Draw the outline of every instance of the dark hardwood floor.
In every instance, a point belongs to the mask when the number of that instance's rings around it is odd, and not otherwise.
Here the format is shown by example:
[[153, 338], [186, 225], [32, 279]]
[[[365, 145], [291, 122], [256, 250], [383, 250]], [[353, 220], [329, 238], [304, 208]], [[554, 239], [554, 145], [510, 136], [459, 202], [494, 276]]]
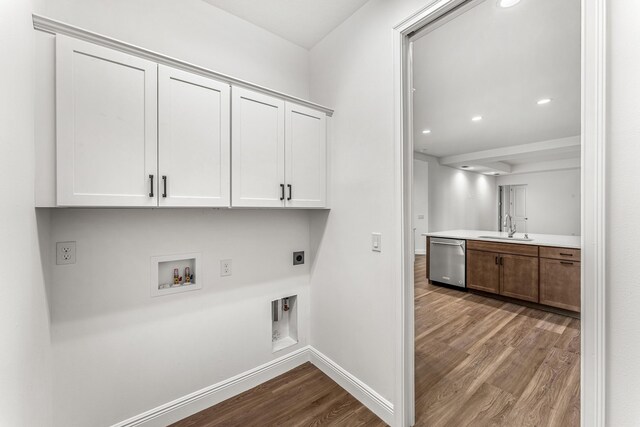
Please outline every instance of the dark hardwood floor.
[[425, 256], [417, 256], [415, 265], [416, 365], [416, 426], [512, 426], [571, 427], [580, 425], [580, 320], [439, 286], [429, 285], [426, 279]]
[[[569, 317], [429, 284], [426, 280], [425, 256], [417, 256], [415, 265], [416, 353], [416, 425], [432, 427], [443, 426], [508, 426], [571, 427], [580, 425], [580, 321]], [[176, 423], [173, 427], [250, 426], [381, 426], [386, 425], [370, 411], [315, 367], [307, 363], [266, 383]]]
[[317, 368], [308, 362], [288, 372], [250, 390], [191, 416], [172, 425], [173, 427], [253, 426], [386, 426], [379, 418]]

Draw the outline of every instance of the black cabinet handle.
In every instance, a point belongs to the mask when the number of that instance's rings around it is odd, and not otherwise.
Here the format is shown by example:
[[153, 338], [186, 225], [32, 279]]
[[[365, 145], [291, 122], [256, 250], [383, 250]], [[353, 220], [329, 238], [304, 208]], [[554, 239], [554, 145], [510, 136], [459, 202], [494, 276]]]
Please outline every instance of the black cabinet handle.
[[500, 260], [500, 265], [503, 265], [503, 258], [501, 255]]
[[498, 256], [495, 256], [495, 264], [498, 265]]
[[153, 198], [154, 196], [154, 175], [152, 174], [149, 175], [150, 181], [150, 188], [149, 197]]
[[561, 261], [560, 262], [561, 264], [568, 265], [574, 265], [574, 263], [573, 262]]
[[292, 186], [293, 185], [289, 184], [286, 186], [288, 187], [289, 195], [287, 199], [287, 200], [291, 200], [292, 198]]
[[280, 199], [281, 201], [284, 200], [285, 196], [285, 191], [284, 184], [280, 184], [281, 190], [281, 195]]
[[163, 192], [162, 197], [165, 198], [167, 197], [167, 176], [165, 175], [162, 176], [163, 184]]
[[559, 253], [559, 255], [563, 256], [567, 256], [572, 257], [573, 255], [574, 254], [566, 253]]

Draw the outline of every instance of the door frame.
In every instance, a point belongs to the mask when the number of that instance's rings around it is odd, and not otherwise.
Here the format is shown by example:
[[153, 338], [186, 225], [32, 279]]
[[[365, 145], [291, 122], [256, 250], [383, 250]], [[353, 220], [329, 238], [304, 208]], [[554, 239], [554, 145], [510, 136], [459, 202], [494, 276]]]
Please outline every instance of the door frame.
[[[606, 60], [607, 0], [581, 0], [581, 140], [582, 144], [581, 163], [581, 186], [582, 190], [581, 231], [582, 236], [581, 291], [581, 424], [585, 427], [605, 427], [605, 325], [606, 211], [605, 207], [606, 149]], [[400, 284], [396, 290], [396, 372], [394, 419], [396, 426], [409, 426], [415, 424], [415, 380], [413, 251], [412, 242], [412, 196], [413, 152], [411, 86], [411, 55], [409, 36], [412, 32], [441, 17], [467, 2], [467, 0], [431, 0], [425, 7], [405, 19], [393, 28], [393, 61], [395, 180], [397, 198], [395, 202], [397, 235], [395, 242], [399, 248], [395, 274]]]

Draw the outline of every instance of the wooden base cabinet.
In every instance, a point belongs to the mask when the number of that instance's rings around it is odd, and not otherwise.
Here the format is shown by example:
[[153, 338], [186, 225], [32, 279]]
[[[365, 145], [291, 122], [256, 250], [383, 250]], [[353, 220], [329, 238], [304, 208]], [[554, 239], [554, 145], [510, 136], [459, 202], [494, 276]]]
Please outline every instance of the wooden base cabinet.
[[[580, 265], [581, 253], [580, 249], [515, 244], [511, 243], [498, 243], [483, 241], [467, 240], [466, 255], [466, 287], [471, 289], [536, 303], [576, 312], [580, 312], [581, 300], [581, 270]], [[429, 276], [429, 238], [427, 238], [427, 279]]]
[[581, 273], [580, 262], [557, 259], [550, 259], [540, 258], [540, 303], [543, 304], [576, 312], [580, 312], [581, 300], [580, 277]]
[[499, 261], [500, 255], [496, 253], [473, 250], [467, 250], [466, 258], [467, 260], [467, 287], [469, 288], [497, 294], [500, 292], [500, 268]]
[[467, 287], [473, 289], [502, 295], [532, 302], [538, 302], [538, 247], [513, 244], [508, 244], [479, 241], [467, 241]]
[[533, 302], [538, 302], [538, 265], [539, 261], [537, 257], [524, 256], [504, 254], [500, 256], [501, 270], [501, 279], [500, 294], [505, 296]]

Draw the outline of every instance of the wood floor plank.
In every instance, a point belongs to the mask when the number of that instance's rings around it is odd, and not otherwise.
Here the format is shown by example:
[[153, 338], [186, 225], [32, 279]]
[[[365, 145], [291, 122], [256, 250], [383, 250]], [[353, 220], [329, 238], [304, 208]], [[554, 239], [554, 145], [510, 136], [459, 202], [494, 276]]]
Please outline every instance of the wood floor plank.
[[433, 387], [466, 359], [470, 356], [466, 353], [453, 348], [443, 343], [433, 340], [426, 343], [416, 344], [415, 369], [416, 374], [415, 383], [416, 390], [428, 390]]
[[450, 421], [464, 407], [466, 400], [470, 398], [507, 356], [512, 352], [513, 348], [507, 347], [489, 346], [485, 345], [480, 351], [464, 360], [434, 386], [416, 399], [416, 411], [424, 414], [423, 425], [434, 426], [443, 426], [448, 425]]
[[580, 321], [576, 319], [571, 319], [571, 322], [567, 325], [558, 342], [556, 342], [555, 347], [575, 353], [580, 355], [581, 347], [581, 342]]
[[269, 426], [316, 426], [341, 425], [344, 420], [351, 419], [356, 426], [362, 420], [362, 425], [385, 426], [384, 422], [313, 365], [306, 363], [294, 369], [246, 392], [211, 407], [173, 424], [172, 427]]
[[560, 338], [560, 334], [540, 329], [536, 329], [531, 331], [527, 337], [519, 344], [504, 362], [499, 366], [488, 380], [489, 383], [517, 397], [521, 395], [532, 379], [556, 342]]
[[451, 426], [469, 427], [488, 426], [499, 426], [504, 425], [505, 420], [516, 400], [511, 394], [484, 382], [478, 389], [464, 404], [461, 409], [448, 423]]
[[544, 318], [539, 321], [536, 327], [558, 333], [558, 334], [562, 334], [565, 330], [568, 324], [571, 322], [572, 318], [552, 313], [548, 313]]
[[[567, 418], [567, 412], [571, 411], [573, 390], [576, 382], [579, 382], [580, 368], [580, 358], [577, 354], [560, 349], [552, 348], [547, 357], [526, 389], [516, 403], [506, 421], [510, 425], [526, 427], [531, 426], [555, 426], [569, 427], [578, 426], [579, 424], [568, 425], [562, 424]], [[570, 417], [573, 422], [580, 420]]]

